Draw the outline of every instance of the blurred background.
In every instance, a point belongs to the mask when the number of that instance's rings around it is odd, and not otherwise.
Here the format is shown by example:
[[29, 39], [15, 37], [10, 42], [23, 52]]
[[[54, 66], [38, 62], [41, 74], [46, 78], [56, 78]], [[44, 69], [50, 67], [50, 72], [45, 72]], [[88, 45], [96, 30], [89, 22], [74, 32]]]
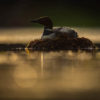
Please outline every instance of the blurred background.
[[39, 26], [41, 25], [35, 24], [30, 23], [31, 20], [35, 18], [37, 18], [41, 16], [50, 16], [50, 17], [53, 21], [55, 26], [64, 26], [87, 27], [100, 27], [100, 7], [99, 0], [0, 0], [0, 27], [32, 27], [37, 26], [41, 27]]
[[[66, 100], [100, 100], [100, 5], [99, 0], [43, 0], [0, 0], [0, 100], [16, 100], [16, 98], [22, 100], [26, 100], [35, 99], [39, 100], [45, 98], [66, 98]], [[43, 26], [35, 23], [31, 23], [30, 21], [35, 18], [43, 16], [49, 16], [53, 20], [54, 26], [67, 26], [72, 28], [78, 32], [79, 37], [84, 37], [90, 39], [93, 43], [98, 44], [99, 48], [89, 53], [87, 52], [81, 52], [79, 49], [79, 52], [66, 51], [54, 52], [30, 52], [20, 51], [29, 45], [30, 41], [34, 41], [36, 39], [40, 39], [43, 32]], [[18, 52], [15, 50], [19, 50]]]

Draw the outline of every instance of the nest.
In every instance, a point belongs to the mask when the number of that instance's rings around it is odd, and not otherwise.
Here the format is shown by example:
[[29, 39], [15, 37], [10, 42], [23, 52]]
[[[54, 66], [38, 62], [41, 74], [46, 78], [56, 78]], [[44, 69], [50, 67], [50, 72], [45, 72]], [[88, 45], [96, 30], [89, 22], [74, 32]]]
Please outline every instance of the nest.
[[95, 47], [91, 40], [88, 39], [83, 37], [81, 38], [69, 38], [65, 36], [62, 37], [54, 39], [38, 39], [30, 42], [28, 46], [26, 47], [30, 50], [35, 51], [53, 51], [68, 50], [75, 50], [73, 51], [79, 50], [83, 50], [90, 51], [94, 49], [95, 49]]

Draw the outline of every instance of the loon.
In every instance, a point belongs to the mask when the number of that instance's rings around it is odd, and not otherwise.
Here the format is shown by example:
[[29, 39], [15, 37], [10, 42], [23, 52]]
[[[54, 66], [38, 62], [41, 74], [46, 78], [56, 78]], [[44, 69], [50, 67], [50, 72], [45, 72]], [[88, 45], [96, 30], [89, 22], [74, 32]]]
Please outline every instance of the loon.
[[44, 31], [41, 37], [41, 39], [54, 39], [61, 36], [67, 36], [69, 38], [77, 38], [78, 37], [77, 32], [72, 29], [68, 27], [61, 27], [53, 28], [53, 23], [51, 19], [47, 16], [43, 16], [45, 17], [41, 17], [33, 20], [30, 22], [38, 23], [44, 26]]

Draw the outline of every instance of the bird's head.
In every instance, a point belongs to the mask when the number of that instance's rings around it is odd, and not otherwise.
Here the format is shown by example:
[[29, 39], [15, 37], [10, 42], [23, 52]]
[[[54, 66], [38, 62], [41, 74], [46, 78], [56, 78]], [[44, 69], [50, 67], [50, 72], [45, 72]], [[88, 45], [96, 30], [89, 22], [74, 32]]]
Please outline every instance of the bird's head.
[[52, 29], [53, 25], [52, 21], [51, 20], [48, 16], [43, 16], [45, 17], [41, 17], [33, 20], [30, 22], [38, 23], [45, 26], [46, 27]]

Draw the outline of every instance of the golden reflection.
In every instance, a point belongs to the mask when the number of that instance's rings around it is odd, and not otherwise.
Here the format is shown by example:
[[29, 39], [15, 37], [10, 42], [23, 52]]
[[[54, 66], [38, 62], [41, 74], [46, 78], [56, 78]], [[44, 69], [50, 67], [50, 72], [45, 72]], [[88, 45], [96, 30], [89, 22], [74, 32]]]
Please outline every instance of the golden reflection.
[[28, 47], [31, 41], [30, 41], [25, 48], [26, 53], [29, 55], [30, 51], [29, 51]]
[[22, 64], [22, 65], [16, 67], [15, 71], [14, 72], [14, 80], [16, 84], [17, 87], [24, 88], [31, 88], [35, 85], [37, 78], [37, 74], [36, 70], [32, 67], [31, 66]]
[[41, 53], [41, 74], [43, 77], [44, 69], [44, 56], [42, 51]]
[[30, 52], [28, 48], [26, 46], [25, 50], [28, 55], [30, 54]]
[[92, 71], [94, 70], [90, 69], [92, 70], [88, 69], [87, 70], [89, 71], [84, 70], [84, 68], [81, 68], [77, 67], [79, 68], [75, 68], [74, 67], [73, 72], [71, 68], [68, 68], [64, 69], [62, 76], [62, 82], [61, 80], [60, 85], [63, 87], [61, 88], [67, 91], [76, 91], [85, 90], [89, 90], [93, 89], [97, 87], [97, 82], [96, 81], [98, 80], [97, 75], [98, 77], [98, 73]]
[[42, 30], [41, 28], [9, 28], [5, 29], [7, 28], [3, 29], [1, 27], [0, 32], [0, 43], [28, 43], [28, 41], [33, 40], [39, 38], [40, 34], [41, 34]]
[[[60, 92], [61, 94], [66, 93], [68, 97], [70, 93], [79, 93], [84, 92], [88, 93], [91, 91], [100, 90], [100, 69], [99, 65], [100, 61], [100, 53], [97, 53], [96, 58], [92, 59], [92, 55], [84, 52], [75, 53], [70, 51], [68, 52], [49, 52], [51, 53], [45, 52], [30, 52], [30, 54], [28, 57], [25, 52], [18, 53], [14, 53], [10, 52], [5, 54], [0, 53], [0, 66], [0, 74], [1, 78], [0, 82], [0, 86], [1, 92], [3, 88], [4, 93], [7, 93], [7, 96], [11, 95], [11, 97], [13, 93], [18, 96], [26, 97], [30, 96], [34, 98], [37, 97], [42, 97], [55, 96], [54, 92], [55, 93], [56, 93]], [[10, 93], [7, 92], [11, 91], [10, 92]], [[4, 94], [3, 94], [4, 96], [6, 95]], [[13, 81], [12, 79], [13, 77]], [[9, 85], [9, 89], [8, 87]]]

